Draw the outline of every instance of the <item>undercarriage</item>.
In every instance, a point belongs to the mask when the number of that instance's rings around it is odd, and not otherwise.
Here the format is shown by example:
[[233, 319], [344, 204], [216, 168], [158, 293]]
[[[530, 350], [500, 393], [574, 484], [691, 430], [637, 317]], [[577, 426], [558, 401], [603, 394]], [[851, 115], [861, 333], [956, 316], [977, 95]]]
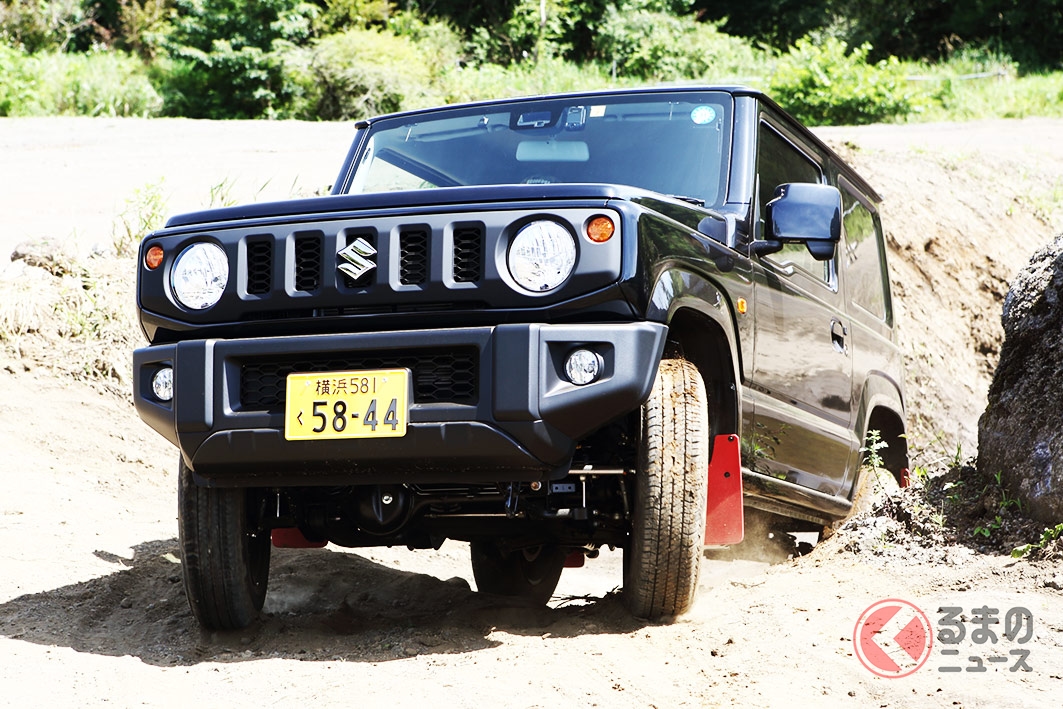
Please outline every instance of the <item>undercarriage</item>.
[[503, 539], [509, 551], [549, 544], [570, 550], [591, 553], [600, 546], [623, 547], [630, 532], [632, 474], [635, 466], [635, 449], [629, 421], [622, 421], [599, 432], [578, 447], [570, 475], [556, 481], [525, 481], [500, 479], [497, 483], [460, 484], [435, 483], [350, 486], [273, 488], [254, 491], [255, 526], [263, 533], [273, 532], [275, 546], [318, 546], [326, 542], [345, 547], [405, 546], [411, 549], [439, 548], [446, 538], [467, 541]]

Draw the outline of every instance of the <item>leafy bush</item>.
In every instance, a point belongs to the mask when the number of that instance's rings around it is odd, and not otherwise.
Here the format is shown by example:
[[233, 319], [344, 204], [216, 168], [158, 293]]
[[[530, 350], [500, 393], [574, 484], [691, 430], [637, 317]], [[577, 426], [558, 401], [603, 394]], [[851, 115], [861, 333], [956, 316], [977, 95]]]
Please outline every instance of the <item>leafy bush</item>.
[[544, 57], [535, 63], [530, 62], [508, 66], [485, 64], [478, 67], [467, 67], [447, 74], [441, 81], [441, 88], [448, 101], [473, 101], [493, 98], [600, 89], [612, 85], [634, 85], [638, 81], [627, 79], [611, 80], [607, 69], [593, 63], [580, 65], [554, 57]]
[[116, 27], [117, 40], [116, 45], [134, 52], [146, 60], [152, 60], [162, 51], [164, 42], [171, 29], [170, 18], [173, 11], [173, 0], [117, 0], [114, 22]]
[[288, 55], [290, 78], [301, 90], [293, 112], [296, 117], [313, 120], [337, 120], [356, 119], [441, 102], [443, 97], [433, 92], [432, 69], [410, 40], [385, 31], [353, 29], [341, 34], [328, 36], [312, 47]]
[[845, 42], [831, 38], [817, 44], [804, 37], [781, 58], [769, 82], [771, 95], [785, 108], [803, 122], [810, 125], [839, 124], [864, 124], [904, 118], [917, 109], [919, 103], [914, 90], [908, 86], [904, 67], [893, 57], [873, 65], [867, 63], [867, 56], [871, 49], [869, 45], [863, 45], [848, 52]]
[[21, 51], [0, 45], [0, 116], [32, 115], [39, 112], [30, 108], [39, 105], [37, 93], [37, 77], [36, 62]]
[[136, 57], [120, 52], [106, 52], [82, 54], [42, 53], [32, 56], [0, 46], [0, 115], [11, 116], [55, 115], [120, 116], [150, 116], [159, 114], [162, 101], [148, 80], [146, 68]]
[[46, 104], [53, 108], [48, 113], [95, 116], [154, 116], [160, 112], [162, 100], [150, 83], [143, 63], [133, 56], [120, 52], [115, 51], [85, 54], [51, 54], [39, 56], [41, 71], [41, 92]]
[[[567, 11], [568, 6], [555, 0], [548, 0], [544, 6], [537, 0], [515, 0], [507, 11], [499, 18], [475, 18], [467, 27], [469, 39], [469, 53], [475, 64], [498, 64], [504, 66], [564, 54], [568, 49], [567, 34], [571, 24]], [[545, 22], [541, 11], [545, 6]]]
[[54, 50], [65, 50], [78, 34], [85, 32], [92, 24], [95, 18], [91, 5], [80, 0], [0, 0], [0, 43], [31, 53]]
[[200, 118], [246, 118], [269, 117], [281, 112], [292, 97], [292, 87], [287, 85], [281, 54], [308, 37], [316, 8], [299, 0], [176, 0], [177, 17], [166, 41], [168, 61], [159, 62], [156, 78], [165, 99], [166, 114]]
[[366, 28], [373, 25], [387, 24], [392, 11], [390, 0], [319, 0], [319, 4], [323, 7], [323, 11], [318, 14], [314, 22], [316, 34], [323, 35], [338, 33], [355, 28]]
[[693, 17], [679, 17], [665, 13], [646, 10], [622, 11], [610, 5], [594, 41], [599, 58], [615, 67], [615, 74], [649, 80], [669, 80], [702, 78], [711, 73], [714, 80], [747, 72], [759, 62], [752, 48], [744, 42], [721, 33], [715, 24], [696, 22]]
[[463, 42], [461, 35], [454, 27], [444, 21], [426, 21], [414, 13], [403, 11], [390, 16], [387, 26], [391, 33], [397, 36], [406, 38], [412, 43], [431, 69], [434, 79], [460, 68], [466, 59], [462, 50]]

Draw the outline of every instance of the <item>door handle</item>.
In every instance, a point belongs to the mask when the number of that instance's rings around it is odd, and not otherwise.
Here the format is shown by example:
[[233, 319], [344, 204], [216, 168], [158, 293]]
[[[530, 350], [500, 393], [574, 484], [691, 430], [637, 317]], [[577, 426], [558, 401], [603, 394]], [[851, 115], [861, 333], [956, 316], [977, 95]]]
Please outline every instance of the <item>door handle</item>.
[[832, 343], [836, 351], [842, 354], [847, 353], [847, 349], [845, 339], [848, 333], [848, 331], [844, 324], [837, 318], [832, 318], [831, 323], [831, 337]]

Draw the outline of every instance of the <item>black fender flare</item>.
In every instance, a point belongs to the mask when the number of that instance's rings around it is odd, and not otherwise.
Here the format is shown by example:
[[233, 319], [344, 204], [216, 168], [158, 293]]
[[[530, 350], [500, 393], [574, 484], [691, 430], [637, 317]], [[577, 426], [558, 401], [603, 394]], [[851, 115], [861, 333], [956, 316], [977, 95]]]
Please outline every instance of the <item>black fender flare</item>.
[[[738, 340], [736, 318], [730, 298], [724, 290], [704, 276], [684, 268], [666, 268], [660, 272], [651, 290], [647, 306], [646, 319], [667, 324], [670, 328], [680, 314], [690, 313], [710, 321], [717, 326], [722, 337], [716, 337], [711, 343], [710, 353], [715, 355], [714, 360], [724, 356], [729, 360], [730, 370], [725, 375], [730, 384], [731, 400], [718, 409], [724, 414], [724, 420], [718, 421], [714, 427], [716, 433], [739, 433], [741, 412], [741, 353]], [[694, 357], [695, 364], [701, 369], [706, 380], [719, 379], [719, 375], [712, 377], [704, 368], [712, 365], [710, 359]]]

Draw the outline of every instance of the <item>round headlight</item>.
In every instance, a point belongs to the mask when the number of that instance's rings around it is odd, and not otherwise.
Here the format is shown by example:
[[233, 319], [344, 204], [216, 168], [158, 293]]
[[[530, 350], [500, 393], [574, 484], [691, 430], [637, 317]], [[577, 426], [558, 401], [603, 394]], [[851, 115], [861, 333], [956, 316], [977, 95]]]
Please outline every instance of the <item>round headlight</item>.
[[192, 245], [183, 250], [175, 261], [171, 275], [171, 283], [175, 297], [183, 306], [195, 310], [210, 308], [220, 300], [228, 281], [229, 269], [228, 259], [220, 246], [210, 243], [201, 242]]
[[569, 277], [576, 263], [576, 248], [574, 240], [569, 231], [556, 222], [542, 220], [533, 222], [523, 227], [515, 236], [510, 247], [508, 258], [508, 268], [514, 280], [522, 287], [530, 291], [543, 292], [555, 289]]

